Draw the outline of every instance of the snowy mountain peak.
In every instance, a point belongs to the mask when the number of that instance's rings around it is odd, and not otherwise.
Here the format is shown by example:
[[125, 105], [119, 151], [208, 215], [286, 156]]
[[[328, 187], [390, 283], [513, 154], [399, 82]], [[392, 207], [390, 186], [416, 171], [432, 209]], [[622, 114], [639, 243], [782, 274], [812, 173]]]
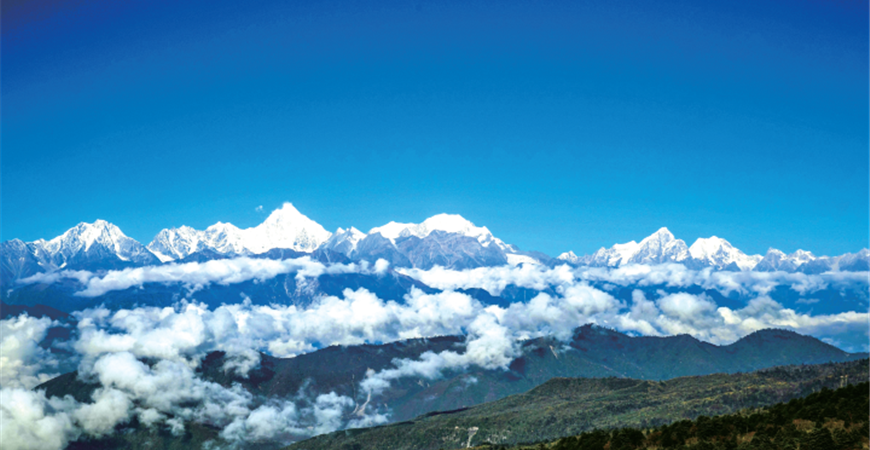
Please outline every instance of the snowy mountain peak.
[[470, 236], [482, 234], [488, 234], [489, 230], [485, 227], [477, 227], [471, 222], [460, 215], [456, 214], [448, 214], [442, 213], [428, 218], [421, 224], [421, 228], [431, 230], [439, 230], [451, 233], [458, 233]]
[[801, 263], [801, 264], [815, 260], [817, 257], [810, 252], [799, 249], [792, 253], [789, 257], [795, 261]]
[[726, 267], [734, 263], [740, 270], [750, 270], [758, 264], [763, 258], [759, 255], [746, 255], [738, 249], [734, 247], [726, 240], [712, 235], [710, 238], [700, 238], [696, 240], [688, 250], [690, 256], [694, 259], [721, 269]]
[[626, 261], [630, 263], [643, 264], [656, 264], [670, 262], [678, 262], [688, 258], [688, 249], [684, 241], [675, 238], [673, 234], [666, 228], [662, 227], [654, 233], [641, 241], [634, 249], [633, 253]]
[[780, 250], [770, 247], [772, 248], [769, 248], [765, 256], [777, 257], [781, 258], [786, 256], [786, 254]]
[[227, 223], [219, 221], [214, 224], [206, 228], [205, 232], [218, 233], [232, 233], [239, 232], [242, 230], [237, 227], [231, 223]]
[[734, 248], [727, 240], [712, 235], [710, 238], [698, 238], [692, 245], [689, 250], [693, 258], [700, 259], [704, 259], [724, 249], [729, 250]]
[[301, 213], [289, 202], [285, 202], [281, 207], [273, 211], [261, 225], [273, 226], [291, 225], [297, 223], [304, 223], [308, 222], [315, 223], [306, 216]]
[[428, 218], [419, 224], [409, 223], [400, 223], [392, 221], [380, 227], [376, 227], [370, 230], [369, 234], [379, 233], [384, 237], [388, 239], [394, 240], [400, 237], [413, 236], [424, 238], [433, 231], [438, 230], [450, 233], [459, 233], [467, 236], [471, 236], [475, 237], [480, 234], [489, 233], [489, 230], [484, 227], [475, 227], [474, 224], [459, 215], [446, 214], [442, 213]]
[[576, 255], [573, 251], [569, 251], [561, 254], [557, 257], [557, 259], [568, 262], [574, 264], [578, 264], [581, 262], [581, 258]]
[[102, 245], [113, 250], [117, 253], [125, 241], [134, 241], [125, 235], [118, 227], [104, 220], [97, 220], [93, 223], [87, 223], [83, 222], [68, 230], [61, 235], [51, 240], [46, 243], [46, 249], [53, 253], [64, 251], [72, 253], [82, 250], [86, 251], [96, 244]]
[[148, 264], [156, 261], [153, 255], [137, 241], [127, 236], [116, 226], [104, 220], [97, 220], [91, 224], [83, 222], [71, 228], [59, 236], [47, 241], [41, 239], [28, 244], [31, 253], [38, 259], [43, 267], [55, 269], [79, 264], [96, 259], [107, 258], [124, 263]]
[[617, 266], [628, 263], [631, 258], [638, 252], [639, 244], [635, 240], [622, 244], [615, 244], [609, 249], [603, 247], [587, 258], [592, 265], [607, 266]]
[[282, 207], [272, 212], [264, 222], [256, 227], [243, 230], [243, 239], [245, 248], [254, 253], [262, 253], [274, 248], [287, 248], [299, 251], [310, 252], [314, 250], [332, 235], [320, 225], [299, 212], [291, 203], [284, 203]]
[[763, 271], [794, 271], [806, 264], [817, 260], [818, 258], [810, 252], [802, 250], [798, 250], [789, 255], [777, 249], [770, 248], [763, 258], [754, 268], [754, 270]]
[[675, 238], [673, 234], [666, 227], [662, 227], [652, 234], [643, 239], [639, 243], [633, 240], [623, 244], [615, 244], [610, 248], [602, 248], [589, 257], [579, 258], [579, 260], [588, 262], [589, 264], [603, 266], [619, 266], [627, 264], [655, 264], [684, 261], [688, 256], [688, 250], [684, 241]]
[[440, 231], [459, 234], [477, 239], [485, 247], [493, 243], [505, 251], [512, 248], [499, 239], [494, 237], [487, 227], [478, 227], [460, 215], [442, 213], [428, 218], [419, 224], [390, 222], [385, 225], [371, 229], [369, 234], [380, 233], [383, 237], [393, 241], [402, 237], [414, 236], [424, 238], [434, 231]]
[[166, 262], [182, 258], [199, 250], [200, 243], [202, 242], [204, 233], [186, 225], [181, 227], [161, 230], [158, 234], [147, 247], [162, 262]]
[[226, 255], [256, 254], [263, 253], [276, 248], [284, 248], [298, 251], [311, 252], [332, 236], [320, 225], [299, 212], [291, 203], [284, 203], [282, 207], [272, 212], [265, 221], [256, 227], [241, 229], [230, 223], [218, 222], [202, 231], [187, 227], [162, 230], [147, 247], [164, 262], [181, 259], [195, 252], [208, 249]]
[[669, 242], [675, 239], [674, 235], [670, 232], [668, 228], [663, 227], [658, 230], [646, 238], [641, 241], [641, 245], [644, 242], [652, 241]]
[[354, 227], [350, 227], [349, 229], [338, 228], [334, 234], [326, 241], [321, 246], [321, 248], [337, 252], [349, 257], [350, 257], [357, 248], [359, 242], [367, 236], [367, 235]]

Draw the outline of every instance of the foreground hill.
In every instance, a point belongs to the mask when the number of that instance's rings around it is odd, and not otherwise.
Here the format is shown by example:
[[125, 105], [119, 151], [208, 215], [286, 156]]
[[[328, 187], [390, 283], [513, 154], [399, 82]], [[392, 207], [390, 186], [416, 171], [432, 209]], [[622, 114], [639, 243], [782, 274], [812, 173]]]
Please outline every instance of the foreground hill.
[[[825, 389], [801, 398], [759, 409], [748, 409], [732, 414], [710, 417], [702, 416], [693, 421], [685, 420], [648, 430], [625, 428], [613, 430], [596, 430], [560, 439], [555, 442], [516, 446], [510, 449], [545, 448], [555, 450], [639, 450], [667, 448], [680, 448], [688, 450], [726, 449], [805, 450], [853, 450], [866, 449], [868, 444], [868, 411], [870, 407], [870, 384], [865, 382], [833, 390]], [[506, 448], [502, 446], [485, 444], [480, 449]]]
[[755, 408], [806, 396], [823, 389], [864, 382], [868, 379], [868, 360], [844, 363], [803, 366], [780, 367], [746, 374], [717, 374], [700, 377], [684, 377], [662, 382], [631, 379], [554, 379], [526, 393], [470, 408], [424, 415], [413, 420], [386, 426], [337, 432], [316, 437], [293, 445], [291, 449], [306, 450], [329, 449], [444, 449], [464, 447], [483, 443], [510, 444], [548, 440], [598, 429], [625, 427], [648, 428], [697, 417], [732, 413], [747, 408]]

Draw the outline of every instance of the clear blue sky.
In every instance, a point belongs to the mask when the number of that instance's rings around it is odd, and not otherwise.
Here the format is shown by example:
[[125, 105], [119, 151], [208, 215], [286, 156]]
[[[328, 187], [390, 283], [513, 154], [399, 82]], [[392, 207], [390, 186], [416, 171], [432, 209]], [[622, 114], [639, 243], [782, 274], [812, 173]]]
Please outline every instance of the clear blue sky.
[[511, 1], [322, 1], [62, 1], [2, 2], [2, 240], [50, 238], [81, 221], [109, 220], [140, 241], [147, 242], [162, 228], [187, 224], [201, 229], [221, 219], [243, 227], [258, 224], [268, 211], [287, 201], [330, 230], [352, 225], [364, 230], [394, 220], [415, 222], [440, 212], [458, 213], [526, 250], [591, 252], [601, 246], [644, 237], [664, 225], [686, 240], [716, 234], [747, 252], [804, 248], [820, 254], [836, 254], [868, 247], [868, 6], [866, 1], [611, 2]]

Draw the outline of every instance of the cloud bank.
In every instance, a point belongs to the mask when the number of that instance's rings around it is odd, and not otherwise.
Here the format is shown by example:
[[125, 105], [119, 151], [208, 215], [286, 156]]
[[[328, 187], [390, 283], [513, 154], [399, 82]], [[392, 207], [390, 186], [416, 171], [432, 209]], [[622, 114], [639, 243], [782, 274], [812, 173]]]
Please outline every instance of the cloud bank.
[[[600, 269], [546, 268], [526, 266], [451, 271], [438, 268], [427, 271], [407, 270], [403, 272], [443, 291], [429, 294], [413, 287], [401, 302], [383, 299], [364, 289], [345, 289], [340, 296], [321, 296], [308, 305], [256, 305], [244, 296], [236, 303], [211, 309], [195, 300], [195, 289], [213, 283], [231, 283], [295, 272], [303, 278], [325, 273], [385, 273], [387, 265], [324, 265], [306, 258], [279, 261], [243, 258], [110, 272], [102, 277], [79, 273], [88, 295], [150, 283], [182, 283], [194, 290], [192, 297], [171, 307], [145, 307], [113, 311], [102, 307], [76, 312], [77, 327], [67, 347], [83, 379], [100, 383], [89, 402], [47, 397], [43, 392], [27, 390], [57, 373], [57, 357], [38, 345], [53, 322], [24, 315], [0, 322], [2, 352], [0, 370], [0, 418], [4, 425], [0, 439], [11, 448], [59, 448], [83, 436], [99, 437], [132, 420], [180, 434], [190, 422], [219, 427], [222, 443], [281, 442], [343, 428], [379, 424], [388, 420], [390, 411], [370, 406], [395, 380], [405, 377], [438, 378], [446, 371], [470, 368], [505, 369], [518, 354], [521, 340], [547, 335], [568, 340], [576, 327], [590, 322], [641, 335], [668, 335], [684, 333], [715, 344], [727, 344], [762, 328], [784, 328], [838, 342], [850, 350], [867, 350], [868, 313], [853, 311], [830, 314], [799, 313], [781, 305], [766, 294], [780, 283], [801, 291], [866, 282], [859, 274], [803, 274], [691, 271], [672, 265]], [[419, 359], [396, 360], [386, 369], [370, 372], [360, 382], [357, 399], [330, 392], [301, 391], [290, 398], [258, 398], [239, 385], [223, 386], [202, 378], [196, 370], [205, 355], [214, 351], [226, 352], [223, 370], [244, 376], [259, 365], [260, 351], [278, 357], [292, 357], [324, 346], [387, 342], [410, 338], [465, 334], [464, 351], [425, 352]], [[738, 290], [751, 297], [742, 308], [720, 306], [704, 294], [633, 290], [630, 300], [621, 300], [590, 283], [609, 283], [622, 286], [709, 286], [713, 289]], [[526, 301], [503, 306], [487, 305], [455, 289], [478, 287], [497, 295], [511, 285], [545, 291]]]
[[505, 266], [487, 267], [459, 271], [438, 267], [428, 270], [400, 268], [396, 270], [437, 289], [458, 289], [481, 288], [497, 296], [509, 285], [539, 290], [552, 286], [573, 285], [580, 281], [609, 283], [620, 286], [665, 286], [679, 288], [695, 286], [718, 291], [724, 295], [736, 292], [742, 295], [767, 295], [778, 286], [787, 286], [793, 291], [804, 294], [828, 288], [865, 288], [868, 283], [868, 272], [829, 272], [813, 275], [801, 273], [744, 271], [740, 272], [719, 271], [709, 268], [694, 270], [680, 264], [642, 265], [638, 264], [612, 268], [584, 267], [574, 268], [564, 264], [553, 268], [529, 265], [518, 268]]
[[75, 279], [86, 287], [75, 294], [84, 297], [97, 297], [111, 291], [124, 290], [133, 287], [140, 287], [148, 283], [179, 284], [183, 285], [191, 291], [199, 290], [211, 284], [227, 285], [240, 283], [252, 280], [265, 281], [282, 274], [295, 273], [298, 281], [326, 274], [357, 273], [368, 274], [383, 274], [390, 265], [384, 260], [378, 260], [373, 266], [367, 262], [344, 264], [337, 263], [326, 265], [306, 257], [278, 260], [263, 258], [240, 257], [231, 259], [222, 259], [203, 262], [174, 263], [109, 271], [102, 275], [93, 272], [67, 270], [37, 274], [17, 281], [21, 284], [30, 284], [39, 283], [50, 284], [66, 278]]

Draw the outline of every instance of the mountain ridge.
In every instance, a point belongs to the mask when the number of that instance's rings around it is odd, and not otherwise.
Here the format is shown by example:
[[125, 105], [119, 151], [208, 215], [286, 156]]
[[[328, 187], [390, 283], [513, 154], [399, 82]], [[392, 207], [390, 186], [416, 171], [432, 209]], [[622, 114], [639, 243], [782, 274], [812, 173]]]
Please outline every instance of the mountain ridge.
[[590, 255], [579, 256], [570, 251], [553, 258], [538, 252], [522, 251], [496, 237], [484, 226], [478, 226], [458, 215], [438, 214], [418, 224], [390, 222], [365, 233], [353, 227], [337, 229], [333, 234], [300, 212], [291, 203], [285, 203], [257, 226], [241, 229], [229, 223], [219, 222], [200, 231], [186, 226], [162, 229], [146, 247], [128, 237], [116, 226], [103, 220], [79, 224], [54, 239], [26, 242], [16, 239], [0, 243], [0, 285], [9, 286], [15, 281], [38, 273], [69, 269], [99, 271], [188, 261], [276, 254], [278, 249], [323, 256], [331, 262], [330, 254], [341, 255], [351, 261], [374, 261], [385, 258], [392, 266], [427, 269], [438, 266], [456, 270], [490, 266], [531, 264], [553, 266], [560, 264], [601, 267], [620, 267], [625, 265], [678, 263], [694, 269], [782, 271], [816, 274], [828, 271], [870, 271], [870, 250], [866, 249], [833, 257], [817, 256], [802, 250], [789, 254], [771, 248], [765, 256], [745, 254], [720, 237], [699, 238], [690, 246], [663, 227], [644, 239], [601, 249]]

